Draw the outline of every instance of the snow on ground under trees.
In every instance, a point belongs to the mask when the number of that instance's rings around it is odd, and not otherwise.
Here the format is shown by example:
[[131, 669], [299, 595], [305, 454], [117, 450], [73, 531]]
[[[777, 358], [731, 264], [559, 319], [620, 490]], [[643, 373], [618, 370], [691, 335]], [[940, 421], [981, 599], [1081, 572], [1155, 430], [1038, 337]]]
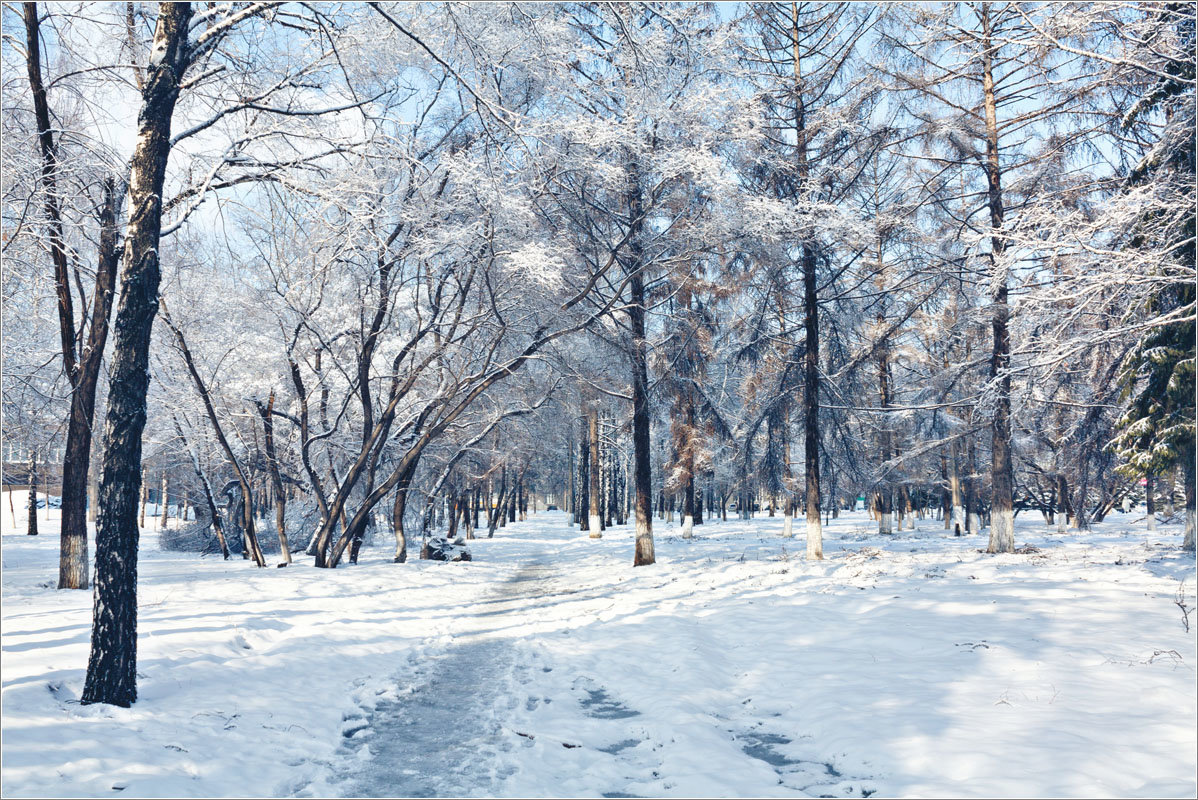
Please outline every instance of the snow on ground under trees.
[[656, 522], [658, 564], [633, 569], [630, 528], [609, 529], [599, 541], [570, 529], [563, 513], [544, 512], [471, 544], [474, 562], [390, 564], [390, 542], [364, 548], [360, 565], [317, 571], [305, 559], [284, 570], [158, 550], [153, 524], [143, 533], [139, 587], [139, 700], [131, 709], [79, 705], [88, 649], [92, 593], [54, 590], [58, 550], [54, 510], [36, 538], [24, 535], [24, 520], [3, 514], [3, 796], [538, 795], [585, 796], [1195, 796], [1195, 634], [1185, 631], [1182, 606], [1195, 607], [1194, 557], [1180, 552], [1180, 525], [1145, 532], [1143, 513], [1116, 514], [1087, 534], [1058, 534], [1027, 512], [1016, 519], [1017, 555], [985, 556], [983, 537], [952, 538], [935, 519], [883, 539], [864, 512], [846, 514], [825, 529], [825, 562], [805, 562], [801, 520], [794, 539], [781, 539], [782, 518], [705, 523], [686, 541], [671, 526]]

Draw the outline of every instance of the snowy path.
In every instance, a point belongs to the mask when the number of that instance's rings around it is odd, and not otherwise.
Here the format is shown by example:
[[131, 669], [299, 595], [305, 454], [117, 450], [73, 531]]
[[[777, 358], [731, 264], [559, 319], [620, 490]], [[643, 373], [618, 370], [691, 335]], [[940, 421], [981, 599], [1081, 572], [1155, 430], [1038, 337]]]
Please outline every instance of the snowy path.
[[[629, 640], [629, 654], [645, 656], [656, 639], [658, 650], [634, 671], [608, 663], [588, 663], [589, 637], [635, 626], [642, 615], [657, 616], [647, 599], [622, 596], [618, 584], [635, 574], [612, 581], [612, 567], [619, 562], [630, 530], [612, 528], [601, 543], [573, 534], [551, 515], [501, 532], [502, 540], [472, 542], [477, 551], [512, 549], [525, 553], [509, 577], [480, 598], [458, 608], [449, 642], [391, 676], [392, 690], [367, 700], [344, 720], [343, 739], [326, 790], [341, 796], [517, 796], [555, 793], [544, 781], [548, 774], [555, 785], [567, 773], [580, 785], [576, 793], [608, 797], [639, 797], [679, 791], [688, 794], [727, 795], [739, 785], [752, 786], [754, 795], [868, 797], [877, 790], [872, 782], [844, 775], [831, 759], [795, 742], [808, 736], [744, 698], [729, 699], [696, 719], [702, 729], [685, 735], [670, 721], [676, 701], [690, 706], [689, 692], [700, 686], [709, 693], [732, 677], [721, 674], [725, 659], [713, 654], [696, 673], [680, 680], [674, 677], [693, 652], [711, 648], [709, 627], [674, 618], [667, 630]], [[638, 572], [656, 589], [680, 589], [678, 579], [655, 568]], [[638, 697], [635, 684], [676, 683], [678, 690], [663, 698]], [[687, 754], [689, 734], [703, 738], [697, 752]], [[693, 586], [681, 594], [696, 600]]]
[[493, 778], [498, 777], [488, 756], [500, 737], [502, 724], [497, 717], [515, 694], [513, 676], [519, 655], [509, 639], [496, 631], [518, 624], [517, 617], [537, 610], [536, 600], [551, 597], [550, 581], [556, 572], [541, 559], [525, 565], [466, 617], [474, 625], [455, 637], [454, 645], [419, 669], [420, 682], [403, 691], [400, 697], [379, 702], [360, 723], [351, 718], [342, 733], [347, 739], [345, 749], [358, 757], [350, 759], [344, 794], [359, 797], [426, 797], [492, 794]]

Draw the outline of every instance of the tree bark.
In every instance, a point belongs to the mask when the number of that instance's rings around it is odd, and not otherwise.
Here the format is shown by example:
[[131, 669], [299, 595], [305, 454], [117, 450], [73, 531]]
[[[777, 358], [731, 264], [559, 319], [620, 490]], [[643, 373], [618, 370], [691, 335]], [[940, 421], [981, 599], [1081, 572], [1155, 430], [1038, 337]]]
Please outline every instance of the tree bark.
[[165, 529], [168, 519], [168, 477], [165, 470], [162, 475], [159, 502], [159, 530]]
[[959, 536], [965, 533], [965, 525], [959, 464], [959, 442], [953, 441], [950, 463], [950, 481], [951, 525], [955, 535]]
[[473, 493], [470, 489], [464, 488], [459, 495], [458, 504], [462, 521], [466, 530], [465, 537], [468, 541], [475, 539], [474, 530], [474, 515], [471, 506], [471, 500]]
[[[635, 515], [635, 538], [634, 567], [656, 563], [652, 530], [652, 502], [651, 449], [647, 365], [645, 346], [645, 300], [643, 276], [638, 269], [630, 281], [631, 304], [628, 311], [632, 327], [633, 427]], [[634, 212], [639, 216], [639, 198]]]
[[989, 5], [983, 2], [980, 9], [983, 32], [982, 70], [986, 136], [986, 172], [988, 188], [987, 198], [990, 214], [992, 275], [991, 279], [993, 346], [990, 375], [998, 384], [992, 428], [991, 528], [987, 553], [1008, 553], [1014, 551], [1013, 519], [1014, 515], [1013, 472], [1011, 449], [1010, 401], [1011, 381], [1009, 372], [1010, 350], [1007, 268], [1002, 260], [1006, 245], [1003, 233], [1004, 213], [998, 143], [997, 106], [994, 87], [993, 62], [997, 47], [991, 40]]
[[596, 408], [592, 406], [587, 410], [588, 438], [589, 442], [588, 453], [589, 458], [588, 477], [589, 490], [588, 505], [588, 529], [590, 538], [601, 538], [602, 534], [601, 507], [601, 478], [598, 412]]
[[50, 251], [54, 267], [64, 368], [72, 388], [71, 403], [63, 465], [60, 548], [59, 589], [88, 589], [88, 560], [87, 521], [96, 517], [87, 502], [95, 397], [102, 355], [107, 337], [116, 270], [119, 259], [119, 236], [115, 223], [121, 196], [111, 178], [104, 181], [104, 201], [101, 207], [99, 251], [90, 328], [85, 349], [77, 358], [71, 290], [67, 281], [67, 258], [56, 186], [57, 152], [51, 128], [49, 107], [41, 73], [40, 54], [40, 25], [36, 3], [24, 3], [27, 63], [42, 161], [42, 181], [46, 194], [45, 209], [49, 224]]
[[566, 511], [569, 515], [569, 521], [571, 526], [577, 521], [576, 514], [575, 479], [574, 449], [573, 442], [573, 434], [571, 433], [567, 438], [567, 468], [566, 491]]
[[1148, 531], [1156, 531], [1156, 502], [1155, 498], [1156, 488], [1155, 475], [1148, 473], [1145, 478], [1146, 509], [1147, 513], [1146, 518]]
[[1196, 501], [1195, 474], [1195, 468], [1194, 455], [1192, 450], [1184, 456], [1183, 467], [1183, 474], [1185, 497], [1185, 525], [1183, 539], [1183, 551], [1195, 552]]
[[101, 702], [127, 707], [136, 700], [136, 591], [138, 532], [134, 503], [140, 487], [141, 443], [146, 417], [146, 397], [149, 378], [148, 359], [151, 331], [157, 308], [159, 273], [158, 255], [164, 178], [170, 147], [171, 120], [182, 77], [188, 64], [187, 35], [192, 12], [190, 2], [160, 4], [153, 45], [154, 58], [147, 68], [129, 184], [129, 218], [122, 261], [121, 296], [117, 311], [106, 422], [97, 537], [94, 607], [90, 654], [81, 705]]
[[28, 515], [27, 524], [27, 535], [34, 536], [38, 535], [37, 520], [37, 489], [36, 466], [36, 456], [31, 457], [29, 473]]
[[[879, 534], [888, 535], [893, 534], [892, 492], [887, 469], [885, 465], [893, 453], [891, 434], [889, 428], [890, 422], [888, 414], [883, 410], [879, 444], [880, 471], [877, 492], [876, 510], [878, 514]], [[889, 408], [890, 398], [888, 359], [888, 348], [884, 342], [879, 348], [878, 364], [880, 407], [884, 409]], [[880, 325], [883, 320], [880, 313], [877, 320]]]
[[146, 481], [146, 474], [144, 466], [141, 470], [140, 480], [141, 480], [139, 495], [140, 493], [140, 507], [138, 519], [138, 525], [139, 529], [144, 529], [145, 525], [145, 515], [148, 498], [148, 484]]
[[395, 488], [395, 496], [392, 513], [392, 522], [396, 545], [394, 563], [405, 563], [407, 559], [407, 539], [403, 520], [406, 507], [407, 495], [414, 469], [399, 480]]
[[507, 489], [507, 477], [506, 466], [501, 466], [501, 476], [500, 487], [498, 496], [494, 502], [494, 506], [487, 509], [488, 517], [488, 538], [493, 538], [497, 526], [499, 522], [499, 518], [504, 512], [504, 505], [506, 501]]
[[[804, 448], [805, 463], [806, 553], [808, 559], [823, 560], [821, 506], [819, 470], [819, 343], [817, 277], [817, 257], [814, 241], [803, 243], [801, 255], [804, 291], [804, 328], [806, 337], [804, 360]], [[795, 110], [796, 157], [800, 186], [805, 186], [809, 178], [808, 149], [800, 52], [800, 31], [797, 4], [792, 2], [792, 31]]]
[[273, 408], [276, 395], [272, 389], [266, 405], [256, 403], [263, 422], [265, 447], [275, 503], [276, 528], [284, 564], [292, 564], [292, 558], [287, 540], [285, 520], [286, 504], [286, 496], [283, 486], [276, 453], [273, 424]]
[[689, 395], [688, 388], [686, 400], [686, 421], [687, 431], [685, 444], [686, 450], [684, 457], [687, 476], [685, 485], [683, 489], [682, 530], [682, 538], [687, 539], [693, 538], [695, 519], [694, 446], [693, 442], [695, 421], [694, 405]]

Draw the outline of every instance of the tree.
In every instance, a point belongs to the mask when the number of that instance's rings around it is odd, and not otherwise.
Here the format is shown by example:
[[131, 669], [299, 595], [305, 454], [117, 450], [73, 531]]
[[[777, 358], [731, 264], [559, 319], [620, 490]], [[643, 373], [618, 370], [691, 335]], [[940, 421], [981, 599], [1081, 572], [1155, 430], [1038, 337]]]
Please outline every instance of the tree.
[[[848, 69], [859, 41], [875, 22], [872, 10], [844, 5], [813, 5], [794, 3], [751, 6], [748, 18], [752, 33], [745, 58], [750, 67], [749, 76], [762, 93], [766, 131], [764, 168], [757, 167], [757, 191], [774, 201], [777, 216], [791, 222], [784, 248], [764, 265], [772, 286], [766, 297], [780, 315], [780, 340], [788, 342], [783, 358], [785, 379], [779, 387], [780, 407], [767, 410], [767, 420], [788, 420], [787, 401], [800, 374], [788, 361], [801, 361], [803, 425], [804, 483], [807, 558], [822, 560], [820, 460], [821, 446], [820, 266], [833, 260], [836, 222], [824, 227], [829, 211], [853, 184], [858, 170], [837, 174], [860, 140], [861, 84]], [[791, 308], [801, 309], [802, 344], [790, 344], [788, 313]], [[790, 272], [796, 268], [802, 286], [801, 303], [791, 303]], [[767, 466], [781, 459], [767, 456]], [[772, 443], [781, 433], [769, 436]]]
[[[102, 197], [96, 215], [100, 231], [90, 313], [85, 310], [77, 324], [71, 276], [79, 287], [81, 305], [87, 301], [77, 260], [68, 243], [59, 185], [68, 175], [62, 170], [59, 144], [42, 72], [41, 39], [41, 19], [36, 2], [23, 3], [26, 69], [31, 93], [41, 167], [40, 172], [46, 230], [45, 238], [53, 266], [63, 370], [72, 389], [63, 465], [59, 589], [88, 589], [87, 487], [96, 392], [106, 340], [120, 245], [117, 223], [124, 187], [111, 174], [102, 179]], [[68, 156], [78, 158], [81, 154], [72, 151]]]
[[138, 536], [134, 503], [140, 478], [141, 435], [145, 425], [150, 332], [156, 312], [159, 277], [158, 248], [162, 217], [162, 199], [173, 112], [184, 75], [195, 54], [187, 41], [193, 11], [189, 2], [160, 6], [153, 44], [153, 60], [147, 65], [142, 107], [139, 114], [137, 144], [131, 164], [129, 198], [130, 213], [121, 268], [121, 294], [117, 312], [97, 529], [97, 563], [91, 651], [81, 704], [101, 702], [127, 707], [136, 700], [136, 567]]
[[1122, 363], [1119, 378], [1127, 408], [1119, 419], [1112, 447], [1125, 461], [1124, 474], [1148, 479], [1178, 467], [1182, 468], [1186, 499], [1186, 518], [1183, 548], [1192, 552], [1195, 547], [1195, 288], [1192, 276], [1195, 259], [1194, 185], [1196, 156], [1194, 136], [1195, 69], [1192, 54], [1195, 31], [1194, 8], [1183, 4], [1172, 4], [1159, 8], [1145, 8], [1141, 24], [1152, 32], [1128, 65], [1116, 65], [1119, 73], [1132, 78], [1136, 93], [1127, 95], [1129, 106], [1119, 118], [1120, 132], [1137, 132], [1151, 144], [1127, 175], [1123, 195], [1150, 187], [1149, 200], [1131, 220], [1126, 248], [1160, 260], [1150, 269], [1164, 281], [1135, 311], [1154, 325], [1143, 332]]
[[[151, 330], [158, 306], [160, 237], [163, 232], [164, 193], [169, 155], [179, 142], [210, 130], [217, 122], [237, 112], [249, 112], [247, 119], [318, 116], [323, 111], [296, 99], [280, 108], [269, 106], [270, 99], [296, 87], [299, 77], [315, 67], [306, 61], [276, 82], [268, 70], [260, 76], [237, 55], [216, 66], [230, 33], [269, 10], [269, 3], [210, 7], [195, 15], [190, 3], [164, 3], [159, 6], [149, 58], [138, 75], [141, 100], [128, 183], [128, 217], [121, 260], [121, 293], [116, 314], [100, 486], [92, 644], [82, 702], [129, 706], [136, 698], [136, 581], [138, 536], [135, 502], [140, 483], [143, 431], [145, 427]], [[169, 205], [180, 215], [169, 229], [181, 227], [212, 190], [262, 179], [278, 170], [317, 157], [307, 151], [297, 158], [262, 162], [239, 154], [237, 149], [279, 133], [269, 124], [266, 131], [254, 130], [219, 153], [199, 183], [182, 190]], [[214, 82], [225, 91], [206, 93], [216, 107], [199, 105], [196, 123], [172, 137], [172, 121], [181, 92]], [[237, 83], [237, 74], [267, 81], [264, 89], [247, 93], [245, 83]], [[200, 64], [208, 70], [189, 80], [186, 73]], [[224, 167], [242, 171], [240, 175], [221, 175]]]

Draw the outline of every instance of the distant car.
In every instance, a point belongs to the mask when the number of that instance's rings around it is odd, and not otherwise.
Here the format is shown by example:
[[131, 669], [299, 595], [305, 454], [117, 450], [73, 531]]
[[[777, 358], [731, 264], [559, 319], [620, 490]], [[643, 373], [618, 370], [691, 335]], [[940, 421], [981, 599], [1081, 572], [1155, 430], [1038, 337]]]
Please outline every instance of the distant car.
[[559, 510], [557, 506], [552, 504], [547, 506], [547, 510], [550, 511], [554, 511]]
[[47, 500], [49, 503], [49, 507], [52, 509], [61, 509], [61, 496], [50, 496], [48, 499], [39, 497], [37, 500], [37, 508], [41, 509], [46, 508]]

